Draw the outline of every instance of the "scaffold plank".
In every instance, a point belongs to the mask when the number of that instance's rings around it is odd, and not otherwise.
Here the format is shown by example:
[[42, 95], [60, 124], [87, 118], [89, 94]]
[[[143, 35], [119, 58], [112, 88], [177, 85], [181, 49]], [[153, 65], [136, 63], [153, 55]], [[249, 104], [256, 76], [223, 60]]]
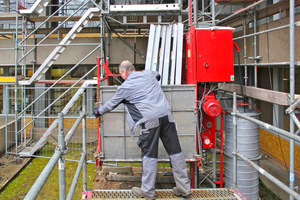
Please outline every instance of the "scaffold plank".
[[170, 59], [168, 58], [170, 57], [171, 45], [172, 25], [168, 26], [167, 25], [166, 36], [164, 58], [163, 70], [162, 79], [161, 81], [162, 85], [168, 85], [169, 68]]
[[[189, 200], [206, 200], [213, 199], [218, 200], [216, 199], [229, 200], [234, 200], [241, 199], [241, 197], [234, 191], [224, 188], [222, 189], [192, 189], [191, 193], [188, 198]], [[92, 199], [120, 199], [118, 200], [125, 199], [142, 199], [144, 200], [144, 198], [139, 198], [135, 196], [132, 194], [131, 190], [94, 190], [93, 193]], [[179, 197], [173, 194], [173, 193], [172, 189], [160, 189], [155, 191], [155, 199], [166, 199], [170, 200], [187, 199], [187, 198]]]
[[[229, 83], [219, 83], [218, 86], [219, 90], [221, 90], [229, 92], [235, 92], [239, 95], [245, 95], [245, 96], [265, 101], [267, 102], [285, 106], [289, 106], [290, 104], [290, 94], [288, 93], [270, 90], [267, 89], [257, 88], [250, 86], [241, 86], [237, 84]], [[300, 95], [299, 94], [295, 94], [295, 99], [300, 99]], [[241, 88], [243, 88], [243, 92], [242, 93]]]
[[183, 37], [184, 25], [181, 23], [179, 23], [178, 26], [178, 34], [177, 51], [182, 53], [178, 53], [176, 59], [177, 59], [176, 64], [176, 70], [175, 85], [181, 85], [182, 69], [182, 60], [183, 44]]
[[151, 69], [152, 58], [153, 50], [154, 47], [153, 46], [155, 39], [155, 35], [156, 27], [153, 23], [152, 25], [151, 23], [150, 28], [148, 40], [147, 54], [146, 57], [145, 69]]
[[[0, 20], [15, 20], [16, 18], [16, 13], [0, 13]], [[22, 20], [20, 19], [22, 19], [22, 15], [18, 14], [18, 19]]]
[[176, 58], [178, 53], [180, 53], [181, 52], [177, 52], [178, 32], [178, 25], [176, 24], [173, 25], [172, 36], [173, 40], [172, 45], [171, 62], [171, 66], [170, 70], [171, 68], [170, 77], [170, 85], [174, 85], [175, 73], [176, 67], [175, 69], [176, 65]]
[[[166, 26], [164, 26], [162, 27], [161, 38], [161, 46], [159, 58], [159, 66], [158, 71], [161, 76], [162, 76], [163, 72], [164, 55], [165, 49], [166, 33]], [[160, 80], [160, 84], [161, 82], [163, 80]]]
[[180, 6], [178, 3], [175, 3], [171, 4], [147, 4], [142, 6], [137, 4], [138, 5], [132, 5], [134, 4], [128, 5], [111, 5], [110, 8], [110, 12], [130, 12], [128, 11], [134, 12], [142, 12], [149, 11], [153, 12], [162, 11], [178, 11], [180, 10]]

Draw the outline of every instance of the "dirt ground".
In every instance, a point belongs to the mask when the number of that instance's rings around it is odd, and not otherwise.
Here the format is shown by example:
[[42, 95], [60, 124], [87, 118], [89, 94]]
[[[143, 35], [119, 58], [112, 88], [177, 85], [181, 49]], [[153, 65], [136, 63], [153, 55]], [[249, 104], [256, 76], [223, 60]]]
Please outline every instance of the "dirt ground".
[[[30, 158], [22, 158], [16, 159], [14, 155], [7, 155], [7, 159], [5, 155], [2, 155], [0, 158], [0, 191], [2, 191], [3, 187], [15, 176], [16, 176], [19, 171], [32, 159]], [[5, 117], [0, 117], [0, 126], [6, 125], [5, 124]], [[8, 121], [9, 122], [15, 118], [9, 116]]]
[[0, 159], [0, 192], [3, 188], [13, 177], [17, 175], [20, 170], [32, 159], [30, 158], [22, 158], [16, 159], [14, 155], [8, 155], [7, 160], [4, 154]]

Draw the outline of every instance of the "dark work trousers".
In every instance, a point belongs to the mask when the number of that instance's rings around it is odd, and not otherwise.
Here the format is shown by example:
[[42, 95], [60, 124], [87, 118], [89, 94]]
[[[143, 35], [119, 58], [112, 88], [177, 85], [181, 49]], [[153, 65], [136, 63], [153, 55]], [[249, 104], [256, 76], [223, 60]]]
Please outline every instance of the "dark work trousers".
[[187, 174], [186, 164], [182, 153], [178, 138], [175, 124], [171, 116], [165, 115], [167, 116], [162, 117], [147, 124], [148, 123], [141, 124], [141, 132], [139, 138], [138, 144], [142, 152], [143, 160], [143, 168], [142, 183], [141, 190], [143, 194], [149, 197], [155, 197], [155, 183], [157, 171], [158, 157], [158, 150], [159, 138], [161, 138], [164, 147], [169, 155], [171, 161], [173, 172], [174, 179], [178, 188], [184, 193], [189, 194], [190, 192], [190, 183]]

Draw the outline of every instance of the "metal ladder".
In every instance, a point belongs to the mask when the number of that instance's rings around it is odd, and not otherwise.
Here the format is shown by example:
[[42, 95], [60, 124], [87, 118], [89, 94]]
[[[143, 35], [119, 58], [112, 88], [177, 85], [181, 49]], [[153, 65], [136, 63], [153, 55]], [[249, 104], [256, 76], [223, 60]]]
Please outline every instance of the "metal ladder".
[[95, 7], [96, 8], [89, 8], [85, 13], [73, 27], [59, 44], [51, 53], [45, 60], [42, 64], [32, 76], [29, 80], [22, 80], [18, 82], [21, 85], [30, 85], [31, 83], [39, 81], [47, 71], [63, 52], [66, 48], [76, 36], [83, 28], [93, 16], [94, 14], [95, 13], [100, 12], [100, 9]]
[[34, 15], [39, 16], [48, 4], [49, 4], [50, 0], [37, 0], [30, 9], [22, 9], [20, 10], [20, 14], [27, 15]]
[[165, 25], [151, 25], [149, 35], [147, 52], [146, 59], [145, 69], [150, 69], [154, 71], [158, 71], [162, 77], [160, 81], [161, 85], [181, 85], [182, 62], [183, 46], [183, 30], [184, 28], [182, 22], [177, 24]]
[[[25, 147], [23, 151], [19, 153], [21, 157], [28, 157], [32, 156], [35, 152], [46, 144], [48, 136], [49, 136], [54, 129], [58, 124], [58, 119], [56, 118], [49, 127], [39, 140], [35, 145], [34, 147]], [[86, 80], [74, 95], [67, 104], [61, 112], [63, 115], [67, 114], [67, 113], [69, 110], [78, 99], [80, 96], [85, 90], [87, 88], [91, 85], [95, 85], [97, 84], [97, 80]]]

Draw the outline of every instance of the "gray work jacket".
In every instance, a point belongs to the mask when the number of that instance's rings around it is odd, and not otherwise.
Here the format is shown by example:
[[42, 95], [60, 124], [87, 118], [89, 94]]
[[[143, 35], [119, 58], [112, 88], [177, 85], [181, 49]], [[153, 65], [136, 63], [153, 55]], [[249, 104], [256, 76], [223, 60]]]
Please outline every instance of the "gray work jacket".
[[139, 124], [159, 118], [170, 114], [171, 108], [162, 90], [157, 78], [160, 77], [158, 72], [149, 70], [145, 70], [141, 72], [135, 71], [131, 72], [126, 80], [118, 88], [116, 93], [109, 101], [99, 108], [99, 112], [101, 115], [112, 110], [117, 107], [121, 103], [123, 103], [126, 111], [127, 117], [127, 121], [130, 129], [133, 135], [136, 128]]

